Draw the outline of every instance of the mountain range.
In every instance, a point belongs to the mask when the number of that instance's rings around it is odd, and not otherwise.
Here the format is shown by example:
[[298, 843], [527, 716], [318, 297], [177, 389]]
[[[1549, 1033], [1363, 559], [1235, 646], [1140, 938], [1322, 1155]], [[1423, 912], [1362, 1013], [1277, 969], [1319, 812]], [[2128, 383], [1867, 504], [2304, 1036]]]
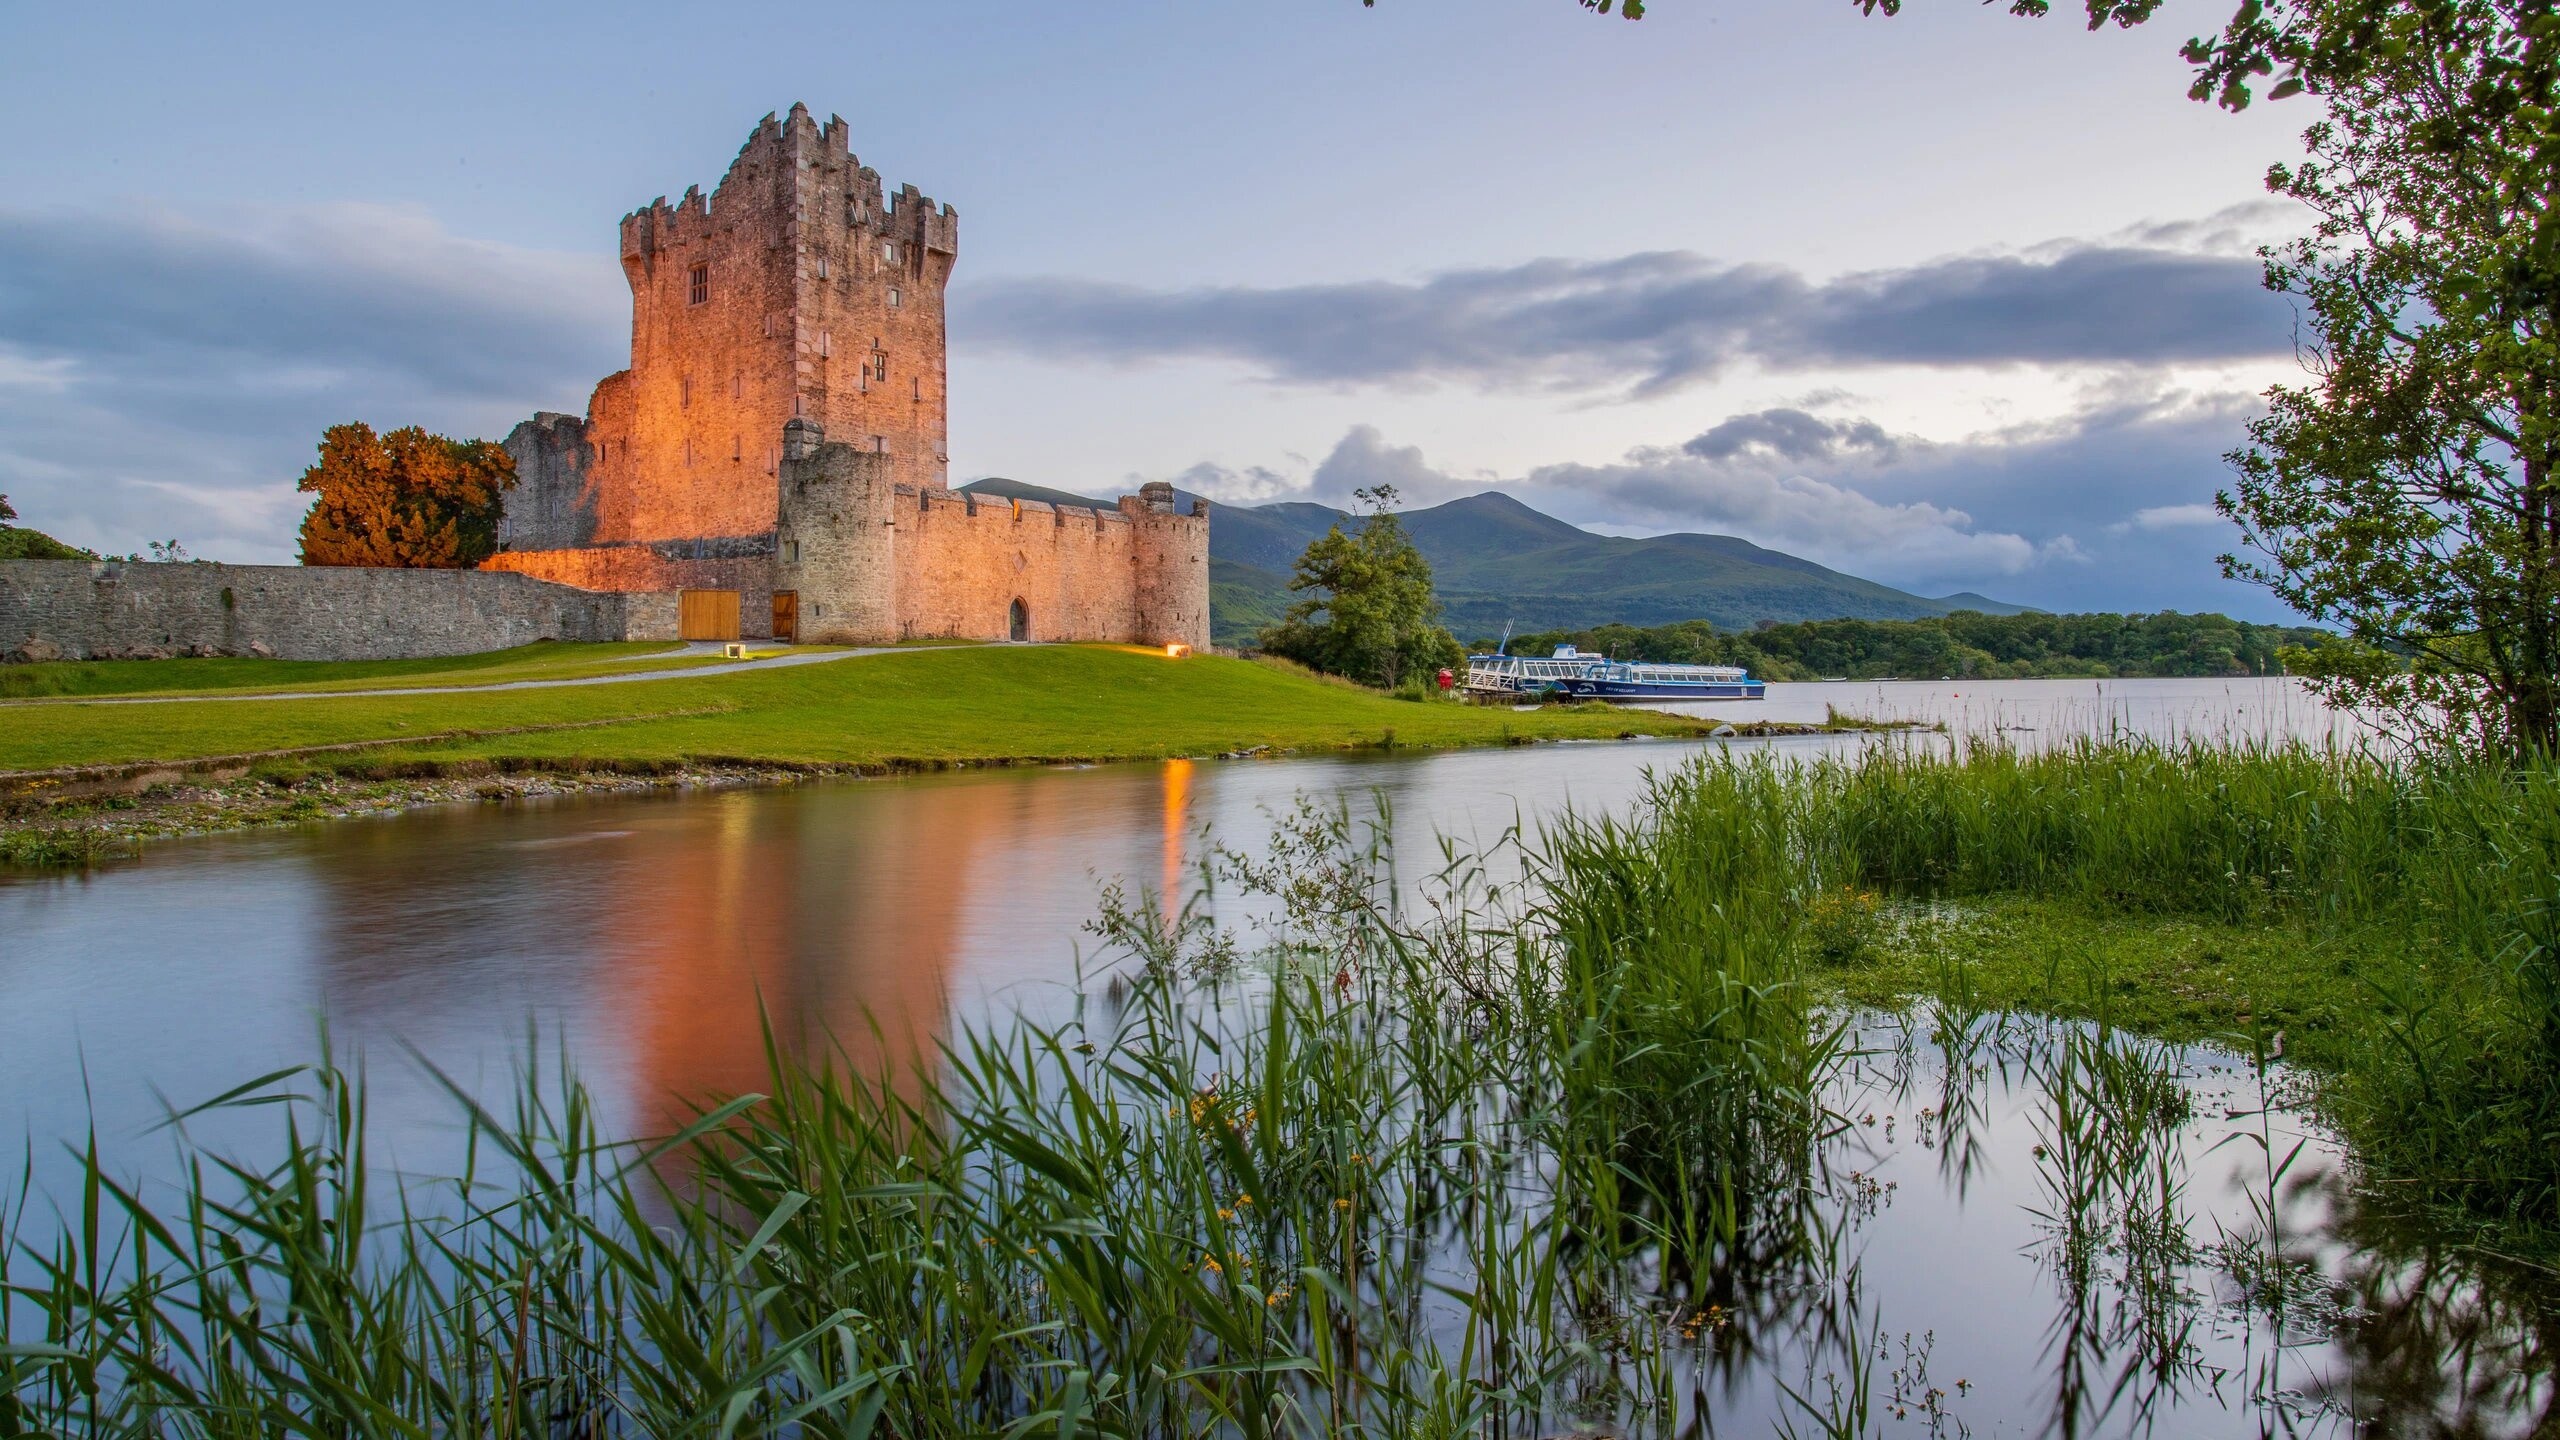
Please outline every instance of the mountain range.
[[[1761, 623], [1836, 618], [1912, 619], [1970, 610], [2006, 615], [2027, 610], [1970, 592], [1926, 598], [1730, 536], [1686, 533], [1633, 538], [1596, 534], [1536, 510], [1504, 493], [1489, 491], [1398, 515], [1431, 566], [1448, 624], [1463, 640], [1497, 635], [1509, 624], [1523, 631], [1586, 628], [1612, 622], [1646, 626], [1700, 618], [1735, 631]], [[1252, 506], [1213, 505], [1210, 533], [1213, 634], [1219, 644], [1237, 644], [1279, 617], [1291, 601], [1286, 582], [1304, 548], [1336, 524], [1354, 521], [1351, 513], [1308, 501]], [[960, 488], [972, 494], [1111, 508], [1102, 501], [1024, 482], [991, 476]]]

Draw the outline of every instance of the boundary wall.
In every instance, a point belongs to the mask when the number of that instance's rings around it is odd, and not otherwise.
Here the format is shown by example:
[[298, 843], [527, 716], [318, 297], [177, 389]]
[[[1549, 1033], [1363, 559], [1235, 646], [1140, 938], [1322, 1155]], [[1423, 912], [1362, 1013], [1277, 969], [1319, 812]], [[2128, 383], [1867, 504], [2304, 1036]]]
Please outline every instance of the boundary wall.
[[548, 550], [501, 551], [482, 564], [483, 573], [511, 573], [582, 590], [606, 592], [672, 592], [685, 589], [737, 590], [740, 594], [741, 636], [748, 638], [770, 638], [774, 565], [771, 537], [727, 537], [718, 542], [669, 542], [612, 544]]
[[23, 655], [49, 647], [63, 658], [159, 658], [178, 655], [266, 655], [293, 660], [374, 660], [473, 654], [541, 641], [674, 640], [678, 631], [673, 593], [603, 593], [497, 571], [61, 561], [0, 561], [0, 654]]

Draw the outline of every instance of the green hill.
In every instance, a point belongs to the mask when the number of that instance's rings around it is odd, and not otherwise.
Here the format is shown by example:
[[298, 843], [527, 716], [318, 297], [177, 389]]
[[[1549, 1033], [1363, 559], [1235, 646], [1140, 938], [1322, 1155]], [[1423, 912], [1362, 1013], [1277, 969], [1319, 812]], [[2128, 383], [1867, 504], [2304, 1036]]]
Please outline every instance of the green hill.
[[[1972, 610], [2003, 616], [2027, 610], [1970, 593], [1933, 598], [1916, 595], [1728, 536], [1686, 533], [1647, 537], [1595, 535], [1494, 491], [1402, 513], [1406, 528], [1431, 564], [1451, 628], [1464, 638], [1496, 634], [1508, 623], [1524, 629], [1580, 629], [1611, 623], [1650, 626], [1703, 618], [1727, 630], [1746, 630], [1760, 623], [1834, 619], [1905, 620]], [[1306, 501], [1214, 509], [1211, 531], [1213, 630], [1222, 645], [1243, 641], [1287, 607], [1286, 577], [1306, 546], [1348, 513]], [[972, 493], [1092, 505], [1093, 499], [995, 477], [962, 487]]]

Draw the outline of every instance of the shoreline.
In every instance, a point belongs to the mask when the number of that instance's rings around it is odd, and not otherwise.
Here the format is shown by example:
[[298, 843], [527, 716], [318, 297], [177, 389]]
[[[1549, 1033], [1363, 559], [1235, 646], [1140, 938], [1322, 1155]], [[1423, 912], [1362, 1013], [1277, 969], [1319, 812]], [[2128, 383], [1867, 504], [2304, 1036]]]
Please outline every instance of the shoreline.
[[819, 762], [743, 757], [703, 757], [678, 761], [605, 757], [362, 761], [361, 750], [415, 744], [409, 740], [158, 762], [151, 761], [0, 775], [0, 875], [83, 869], [103, 862], [135, 858], [156, 842], [320, 822], [381, 818], [413, 810], [471, 802], [496, 804], [579, 795], [783, 788], [835, 779], [887, 779], [974, 769], [1077, 768], [1183, 759], [1281, 759], [1325, 754], [1431, 752], [1573, 743], [1698, 742], [1897, 732], [1920, 727], [1884, 722], [1712, 722], [1700, 718], [1686, 735], [1632, 728], [1607, 738], [1511, 736], [1470, 743], [1377, 743], [1256, 746], [1194, 754], [997, 755]]

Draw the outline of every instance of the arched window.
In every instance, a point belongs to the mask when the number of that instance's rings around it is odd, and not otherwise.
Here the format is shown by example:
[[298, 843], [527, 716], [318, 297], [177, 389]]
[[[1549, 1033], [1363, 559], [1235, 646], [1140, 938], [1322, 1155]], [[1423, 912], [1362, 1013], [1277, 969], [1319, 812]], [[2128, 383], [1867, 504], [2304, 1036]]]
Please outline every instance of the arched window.
[[1011, 602], [1009, 621], [1009, 638], [1017, 643], [1030, 640], [1030, 621], [1026, 603], [1018, 597]]

